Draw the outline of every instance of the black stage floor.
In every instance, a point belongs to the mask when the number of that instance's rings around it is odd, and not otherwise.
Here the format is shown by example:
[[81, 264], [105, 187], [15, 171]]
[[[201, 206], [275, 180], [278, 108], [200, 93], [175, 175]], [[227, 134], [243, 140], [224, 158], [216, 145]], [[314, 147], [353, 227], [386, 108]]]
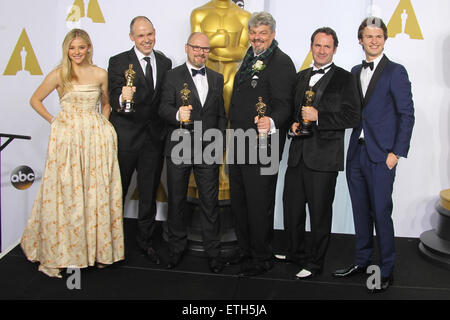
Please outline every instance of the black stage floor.
[[[434, 265], [423, 259], [418, 250], [419, 238], [396, 238], [397, 259], [394, 273], [395, 283], [386, 293], [370, 294], [366, 287], [367, 274], [345, 279], [334, 279], [331, 275], [332, 270], [345, 266], [353, 261], [354, 235], [332, 234], [324, 272], [315, 278], [301, 281], [292, 280], [292, 276], [300, 270], [292, 264], [277, 262], [272, 270], [265, 275], [249, 278], [237, 276], [239, 266], [228, 266], [222, 274], [214, 274], [209, 271], [206, 259], [191, 251], [187, 253], [179, 266], [173, 270], [167, 270], [164, 265], [158, 266], [149, 262], [136, 246], [134, 239], [136, 231], [136, 222], [132, 219], [125, 219], [126, 249], [126, 260], [104, 269], [98, 269], [94, 267], [81, 270], [80, 289], [68, 290], [67, 283], [71, 275], [64, 270], [62, 279], [49, 278], [36, 270], [38, 265], [27, 261], [20, 248], [16, 247], [0, 260], [0, 299], [63, 300], [131, 299], [136, 300], [176, 300], [200, 302], [204, 300], [225, 301], [280, 301], [286, 303], [301, 300], [371, 300], [450, 299], [450, 270]], [[276, 231], [274, 245], [280, 253], [283, 244], [283, 231]]]

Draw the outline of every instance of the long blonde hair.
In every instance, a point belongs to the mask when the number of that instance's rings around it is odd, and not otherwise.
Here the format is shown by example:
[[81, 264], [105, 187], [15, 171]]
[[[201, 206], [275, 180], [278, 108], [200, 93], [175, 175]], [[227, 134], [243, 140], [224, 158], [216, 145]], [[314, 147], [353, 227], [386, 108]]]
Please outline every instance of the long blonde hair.
[[71, 61], [68, 55], [70, 45], [75, 38], [80, 38], [87, 43], [90, 48], [87, 55], [87, 61], [91, 64], [93, 64], [92, 60], [93, 52], [93, 47], [92, 42], [87, 32], [81, 29], [77, 29], [75, 28], [68, 32], [64, 39], [62, 46], [62, 59], [60, 65], [56, 68], [60, 68], [60, 76], [62, 84], [63, 93], [72, 88], [71, 80], [77, 78], [73, 71]]

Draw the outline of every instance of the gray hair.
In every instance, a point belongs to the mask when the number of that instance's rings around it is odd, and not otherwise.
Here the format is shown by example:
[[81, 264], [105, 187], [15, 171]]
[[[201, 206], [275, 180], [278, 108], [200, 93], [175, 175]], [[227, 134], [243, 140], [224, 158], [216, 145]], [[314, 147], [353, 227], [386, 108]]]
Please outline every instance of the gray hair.
[[265, 25], [270, 27], [272, 33], [273, 32], [274, 32], [276, 28], [276, 22], [272, 15], [270, 13], [262, 11], [263, 12], [256, 12], [252, 14], [248, 22], [248, 26], [249, 30], [251, 28], [258, 27], [261, 25]]

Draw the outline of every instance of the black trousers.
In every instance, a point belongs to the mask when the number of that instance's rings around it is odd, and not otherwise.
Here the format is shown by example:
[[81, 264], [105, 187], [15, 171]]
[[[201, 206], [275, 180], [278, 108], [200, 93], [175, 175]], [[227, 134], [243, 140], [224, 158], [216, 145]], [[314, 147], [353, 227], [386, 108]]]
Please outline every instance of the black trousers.
[[260, 262], [268, 261], [273, 259], [272, 241], [273, 237], [274, 207], [277, 175], [261, 175], [261, 166], [257, 165], [242, 165], [234, 164], [229, 166], [231, 208], [236, 221], [236, 234], [240, 249], [242, 254]]
[[210, 257], [217, 257], [220, 253], [220, 223], [218, 211], [216, 209], [218, 202], [219, 180], [219, 165], [193, 164], [173, 164], [171, 157], [166, 157], [168, 189], [168, 233], [170, 250], [176, 253], [180, 253], [184, 251], [187, 245], [187, 228], [184, 223], [183, 214], [185, 209], [187, 198], [187, 193], [190, 173], [193, 171], [199, 195], [199, 205], [202, 213], [201, 218], [201, 222], [203, 242], [206, 253]]
[[[298, 166], [294, 167], [288, 167], [285, 176], [285, 180], [283, 198], [284, 220], [284, 228], [288, 238], [288, 243], [287, 258], [297, 263], [303, 267], [311, 271], [321, 271], [323, 267], [325, 256], [327, 250], [330, 237], [332, 220], [332, 205], [334, 200], [337, 172], [329, 172], [317, 171], [309, 169], [301, 158]], [[306, 211], [306, 203], [308, 206], [310, 216], [311, 234], [310, 242], [306, 244], [305, 237]]]
[[124, 201], [129, 187], [134, 170], [137, 170], [137, 185], [139, 192], [138, 219], [138, 226], [137, 241], [138, 245], [141, 249], [146, 250], [152, 246], [152, 238], [155, 228], [156, 206], [156, 194], [160, 181], [164, 158], [162, 146], [155, 146], [148, 142], [139, 152], [124, 152], [119, 150], [118, 157], [121, 175]]

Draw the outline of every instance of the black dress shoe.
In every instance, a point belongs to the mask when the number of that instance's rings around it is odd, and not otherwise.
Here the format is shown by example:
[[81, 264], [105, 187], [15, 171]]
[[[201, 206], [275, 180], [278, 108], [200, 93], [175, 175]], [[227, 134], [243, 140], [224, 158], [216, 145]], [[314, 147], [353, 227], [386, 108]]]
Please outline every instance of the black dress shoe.
[[356, 265], [352, 265], [344, 269], [340, 269], [333, 272], [331, 276], [341, 278], [346, 277], [353, 276], [357, 274], [365, 273], [367, 268]]
[[156, 250], [155, 250], [151, 247], [149, 247], [146, 251], [146, 255], [149, 260], [154, 263], [158, 265], [161, 263], [159, 255]]
[[255, 264], [248, 266], [249, 267], [243, 269], [239, 274], [241, 276], [248, 277], [257, 276], [265, 273], [269, 270], [267, 270], [263, 268], [258, 265], [254, 265]]
[[389, 286], [394, 284], [393, 283], [394, 280], [392, 275], [388, 277], [381, 277], [381, 283], [379, 288], [374, 287], [374, 288], [368, 290], [372, 293], [378, 293], [386, 291], [389, 287]]
[[183, 254], [177, 253], [171, 252], [173, 253], [170, 253], [168, 262], [167, 267], [167, 269], [172, 269], [176, 267], [180, 262]]
[[240, 253], [239, 253], [227, 259], [225, 263], [227, 265], [234, 265], [244, 263], [250, 260], [251, 258], [247, 255]]
[[267, 261], [253, 261], [244, 265], [240, 273], [238, 274], [241, 276], [251, 277], [252, 276], [257, 276], [265, 273], [271, 269], [273, 268], [273, 263], [272, 259]]
[[208, 262], [210, 270], [214, 273], [218, 273], [222, 272], [223, 268], [224, 268], [224, 264], [221, 258], [219, 257], [215, 257], [213, 258], [209, 258], [209, 260]]

